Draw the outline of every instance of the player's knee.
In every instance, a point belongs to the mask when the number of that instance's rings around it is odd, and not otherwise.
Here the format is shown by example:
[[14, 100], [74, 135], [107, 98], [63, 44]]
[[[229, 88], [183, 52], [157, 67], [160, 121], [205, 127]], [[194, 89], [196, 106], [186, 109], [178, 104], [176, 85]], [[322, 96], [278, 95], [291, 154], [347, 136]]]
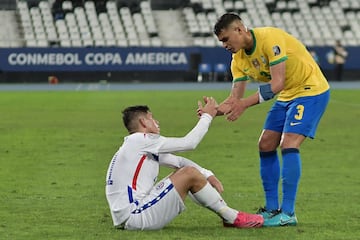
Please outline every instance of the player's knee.
[[186, 174], [190, 176], [196, 176], [201, 175], [200, 171], [194, 167], [192, 166], [186, 166], [182, 168], [182, 171]]
[[181, 167], [182, 174], [186, 175], [186, 178], [191, 182], [196, 182], [202, 179], [203, 177], [199, 170], [194, 167], [190, 166], [186, 166], [182, 168]]
[[280, 144], [281, 149], [294, 148], [295, 148], [299, 149], [302, 143], [305, 139], [306, 137], [300, 134], [292, 133], [285, 133], [283, 138]]
[[271, 137], [263, 135], [260, 139], [259, 138], [258, 145], [259, 151], [266, 152], [275, 150], [279, 144], [277, 140], [276, 139], [272, 139]]
[[181, 168], [173, 174], [170, 178], [174, 185], [177, 190], [181, 196], [186, 196], [188, 192], [188, 191], [195, 192], [199, 191], [206, 183], [207, 181], [200, 171], [195, 168], [196, 167], [187, 166]]

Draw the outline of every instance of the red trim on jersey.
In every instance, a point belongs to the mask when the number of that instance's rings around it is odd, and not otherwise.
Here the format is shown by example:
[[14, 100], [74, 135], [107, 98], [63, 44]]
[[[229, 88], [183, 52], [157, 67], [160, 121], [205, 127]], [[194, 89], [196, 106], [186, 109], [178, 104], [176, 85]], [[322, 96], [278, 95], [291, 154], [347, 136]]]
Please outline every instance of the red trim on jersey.
[[144, 154], [141, 158], [138, 164], [133, 178], [132, 185], [132, 189], [136, 190], [136, 185], [138, 176], [141, 168], [145, 159], [146, 159], [146, 155]]

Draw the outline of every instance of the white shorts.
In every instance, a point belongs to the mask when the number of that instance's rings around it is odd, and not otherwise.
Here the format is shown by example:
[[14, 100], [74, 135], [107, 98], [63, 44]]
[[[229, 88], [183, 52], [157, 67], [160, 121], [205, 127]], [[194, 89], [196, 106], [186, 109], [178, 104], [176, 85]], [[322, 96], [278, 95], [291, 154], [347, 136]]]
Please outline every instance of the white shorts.
[[178, 215], [185, 210], [185, 206], [183, 201], [169, 178], [165, 178], [155, 185], [151, 191], [148, 196], [147, 196], [138, 203], [137, 207], [130, 215], [129, 219], [125, 222], [124, 229], [131, 230], [152, 230], [161, 229]]

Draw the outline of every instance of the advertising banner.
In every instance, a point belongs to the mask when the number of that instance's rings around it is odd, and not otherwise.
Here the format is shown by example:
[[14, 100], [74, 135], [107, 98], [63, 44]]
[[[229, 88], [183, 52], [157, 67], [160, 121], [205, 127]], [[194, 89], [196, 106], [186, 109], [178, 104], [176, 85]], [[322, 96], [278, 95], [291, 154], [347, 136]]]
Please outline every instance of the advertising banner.
[[0, 69], [3, 71], [15, 72], [44, 71], [121, 71], [187, 71], [189, 68], [191, 54], [198, 51], [196, 48], [9, 48], [5, 49], [0, 49]]

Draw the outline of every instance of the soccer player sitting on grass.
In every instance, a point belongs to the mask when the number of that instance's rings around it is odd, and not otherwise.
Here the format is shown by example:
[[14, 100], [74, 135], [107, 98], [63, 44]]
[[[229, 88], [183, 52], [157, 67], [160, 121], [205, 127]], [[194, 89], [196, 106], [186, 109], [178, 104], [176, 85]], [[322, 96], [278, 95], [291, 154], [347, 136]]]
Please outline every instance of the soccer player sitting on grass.
[[[126, 108], [123, 112], [123, 122], [129, 133], [125, 138], [123, 143], [110, 162], [106, 178], [106, 195], [115, 227], [130, 230], [150, 230], [161, 229], [185, 209], [184, 201], [187, 195], [191, 194], [194, 201], [219, 215], [223, 220], [223, 225], [227, 227], [244, 228], [261, 227], [264, 221], [261, 215], [244, 213], [231, 208], [225, 203], [220, 194], [223, 190], [222, 184], [209, 170], [205, 169], [188, 159], [171, 154], [175, 152], [195, 149], [206, 133], [213, 118], [217, 113], [215, 100], [211, 98], [206, 98], [207, 104], [203, 107], [199, 101], [199, 106], [202, 110], [201, 116], [195, 127], [185, 137], [165, 137], [160, 135], [159, 122], [154, 119], [150, 109], [146, 106], [134, 106]], [[178, 169], [167, 177], [157, 182], [160, 165]]]

